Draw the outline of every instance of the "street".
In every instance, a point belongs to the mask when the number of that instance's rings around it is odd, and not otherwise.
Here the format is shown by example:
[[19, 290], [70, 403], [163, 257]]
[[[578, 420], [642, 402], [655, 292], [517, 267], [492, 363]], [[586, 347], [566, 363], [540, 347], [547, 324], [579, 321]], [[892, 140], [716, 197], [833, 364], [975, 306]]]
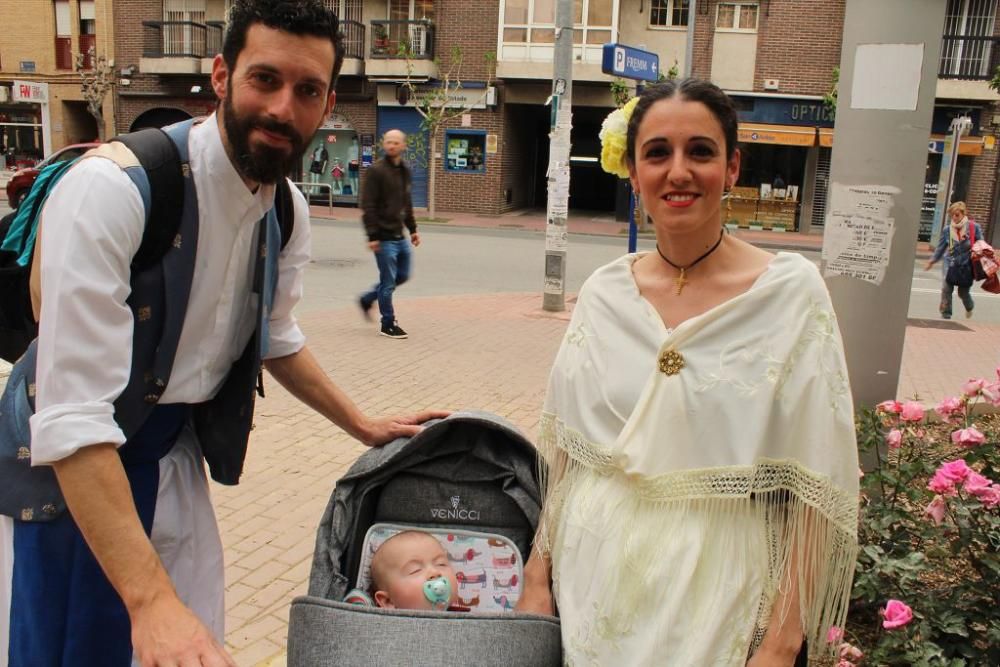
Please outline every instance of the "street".
[[[488, 230], [425, 224], [419, 226], [423, 244], [414, 250], [414, 272], [411, 282], [399, 288], [395, 297], [400, 303], [415, 297], [506, 292], [541, 292], [544, 252], [544, 236], [538, 233], [499, 228]], [[360, 292], [376, 280], [377, 273], [371, 252], [367, 249], [359, 223], [314, 218], [312, 226], [313, 260], [307, 272], [304, 299], [296, 311], [301, 313], [353, 305]], [[567, 269], [567, 293], [575, 293], [594, 269], [627, 251], [626, 237], [571, 235]], [[915, 259], [909, 313], [910, 318], [937, 319], [941, 277], [939, 263], [929, 272], [923, 270], [924, 260]], [[974, 286], [975, 322], [1000, 323], [1000, 295], [989, 294]], [[956, 293], [954, 303], [955, 319], [964, 322], [964, 311]], [[639, 251], [654, 250], [652, 241], [640, 238]], [[811, 260], [819, 263], [819, 252], [802, 252]]]

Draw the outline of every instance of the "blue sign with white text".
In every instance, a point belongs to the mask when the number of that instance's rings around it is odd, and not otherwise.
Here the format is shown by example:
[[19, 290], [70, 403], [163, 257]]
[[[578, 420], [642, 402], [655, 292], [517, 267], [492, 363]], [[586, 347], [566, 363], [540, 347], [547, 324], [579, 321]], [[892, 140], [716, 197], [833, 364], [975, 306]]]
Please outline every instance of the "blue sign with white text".
[[614, 43], [610, 43], [603, 46], [602, 72], [625, 78], [656, 82], [659, 78], [659, 58], [657, 54], [632, 47]]

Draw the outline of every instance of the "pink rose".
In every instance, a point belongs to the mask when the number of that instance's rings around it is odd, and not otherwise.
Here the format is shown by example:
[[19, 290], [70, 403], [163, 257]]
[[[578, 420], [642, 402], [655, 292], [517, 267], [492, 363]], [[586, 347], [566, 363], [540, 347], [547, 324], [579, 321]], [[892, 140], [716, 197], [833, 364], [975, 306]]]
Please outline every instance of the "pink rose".
[[841, 642], [843, 638], [844, 634], [844, 630], [836, 626], [831, 626], [828, 631], [826, 637], [826, 642], [832, 644]]
[[955, 482], [942, 474], [940, 470], [938, 470], [929, 482], [927, 488], [937, 494], [949, 495], [955, 495]]
[[985, 507], [992, 508], [1000, 506], [1000, 485], [994, 484], [988, 489], [976, 495]]
[[988, 493], [993, 484], [992, 480], [989, 479], [975, 471], [971, 471], [965, 480], [963, 486], [965, 491], [977, 497]]
[[978, 379], [970, 378], [963, 386], [962, 390], [965, 395], [969, 397], [977, 396], [987, 383], [985, 379], [980, 378]]
[[936, 495], [932, 501], [925, 509], [924, 514], [932, 519], [936, 525], [940, 525], [944, 519], [947, 506], [945, 499], [942, 495]]
[[940, 475], [955, 483], [964, 481], [971, 471], [963, 458], [940, 465], [934, 476]]
[[902, 440], [902, 433], [897, 429], [893, 429], [886, 435], [886, 443], [890, 449], [897, 449], [901, 446]]
[[985, 441], [985, 436], [973, 426], [968, 428], [957, 430], [952, 433], [951, 437], [952, 443], [968, 447], [972, 447], [981, 444]]
[[1000, 381], [987, 385], [983, 390], [983, 397], [987, 400], [994, 406], [1000, 407]]
[[902, 405], [900, 413], [900, 417], [903, 421], [914, 422], [921, 422], [924, 418], [924, 408], [919, 402], [909, 401]]
[[862, 651], [856, 647], [848, 643], [844, 643], [840, 645], [839, 656], [842, 660], [848, 660], [856, 662], [862, 659], [864, 655]]
[[877, 405], [875, 411], [888, 414], [899, 414], [902, 409], [902, 405], [899, 401], [893, 400], [887, 400]]
[[912, 609], [902, 601], [891, 599], [888, 600], [885, 608], [880, 612], [883, 617], [883, 627], [888, 630], [905, 626], [912, 620], [913, 616]]
[[960, 399], [955, 397], [949, 397], [940, 402], [936, 407], [935, 410], [941, 417], [946, 419], [958, 412], [962, 411], [962, 404]]

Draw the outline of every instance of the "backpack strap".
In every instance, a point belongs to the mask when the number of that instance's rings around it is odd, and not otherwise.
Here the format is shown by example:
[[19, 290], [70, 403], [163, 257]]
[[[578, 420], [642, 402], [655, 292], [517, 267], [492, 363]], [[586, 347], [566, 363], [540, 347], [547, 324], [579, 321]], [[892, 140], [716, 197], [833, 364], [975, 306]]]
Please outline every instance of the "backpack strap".
[[276, 184], [275, 201], [275, 210], [281, 234], [281, 250], [285, 249], [294, 229], [294, 204], [289, 183], [286, 178], [280, 178]]
[[[143, 270], [158, 262], [172, 245], [179, 229], [182, 210], [180, 203], [184, 201], [184, 172], [187, 168], [187, 160], [182, 158], [176, 142], [163, 130], [156, 128], [147, 128], [111, 139], [125, 145], [136, 157], [148, 182], [148, 201], [144, 201], [147, 214], [145, 228], [140, 246], [132, 261], [133, 270]], [[141, 186], [139, 191], [145, 195]]]

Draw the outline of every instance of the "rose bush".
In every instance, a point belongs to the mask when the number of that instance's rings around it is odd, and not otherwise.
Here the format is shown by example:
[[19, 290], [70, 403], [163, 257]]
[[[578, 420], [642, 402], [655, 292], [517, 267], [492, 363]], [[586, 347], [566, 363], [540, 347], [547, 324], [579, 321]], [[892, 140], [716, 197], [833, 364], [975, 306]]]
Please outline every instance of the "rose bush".
[[859, 528], [860, 549], [848, 623], [845, 629], [832, 628], [826, 639], [838, 645], [838, 665], [928, 666], [1000, 665], [1000, 416], [982, 408], [1000, 408], [1000, 367], [996, 379], [972, 378], [961, 387], [960, 395], [943, 400], [932, 409], [916, 401], [886, 401], [858, 416], [858, 439], [866, 469], [862, 477], [861, 522]]

